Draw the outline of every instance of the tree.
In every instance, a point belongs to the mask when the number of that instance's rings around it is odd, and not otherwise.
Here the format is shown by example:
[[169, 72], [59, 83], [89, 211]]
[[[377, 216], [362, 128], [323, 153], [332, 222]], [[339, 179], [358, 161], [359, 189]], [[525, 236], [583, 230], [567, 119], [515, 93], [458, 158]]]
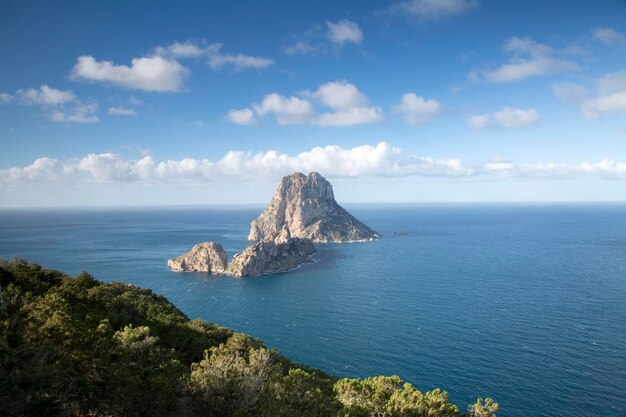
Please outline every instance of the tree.
[[267, 384], [271, 376], [275, 371], [273, 354], [265, 348], [257, 341], [247, 336], [235, 334], [225, 343], [206, 351], [203, 361], [192, 365], [189, 383], [189, 390], [193, 398], [196, 410], [201, 410], [209, 415], [220, 416], [230, 416], [239, 410], [250, 410], [257, 404], [261, 391]]
[[468, 407], [468, 413], [470, 417], [496, 417], [496, 413], [499, 409], [499, 404], [492, 399], [488, 398], [483, 399], [479, 397], [476, 402]]
[[264, 417], [290, 417], [294, 416], [305, 417], [318, 417], [333, 416], [341, 409], [341, 405], [334, 396], [332, 382], [327, 379], [301, 369], [290, 369], [287, 375], [275, 378], [262, 394], [258, 411], [258, 415]]

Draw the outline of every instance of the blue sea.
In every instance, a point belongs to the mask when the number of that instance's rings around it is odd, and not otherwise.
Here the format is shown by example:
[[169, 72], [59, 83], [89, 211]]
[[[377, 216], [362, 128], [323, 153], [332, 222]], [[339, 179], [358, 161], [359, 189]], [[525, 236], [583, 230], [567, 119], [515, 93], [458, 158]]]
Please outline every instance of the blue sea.
[[167, 208], [0, 210], [0, 258], [20, 257], [76, 275], [85, 269], [102, 281], [122, 281], [153, 289], [173, 302], [191, 318], [201, 318], [258, 337], [291, 359], [343, 377], [361, 377], [396, 374], [425, 391], [438, 386], [448, 391], [452, 401], [464, 407], [478, 396], [491, 396], [501, 403], [501, 416], [626, 416], [626, 205], [539, 205], [359, 205], [346, 207], [360, 219], [385, 236], [377, 242], [319, 245], [318, 261], [290, 272], [245, 279], [214, 277], [199, 273], [175, 273], [166, 269], [166, 259], [179, 255], [202, 241], [221, 241], [230, 256], [246, 247], [250, 221], [258, 215], [262, 206]]

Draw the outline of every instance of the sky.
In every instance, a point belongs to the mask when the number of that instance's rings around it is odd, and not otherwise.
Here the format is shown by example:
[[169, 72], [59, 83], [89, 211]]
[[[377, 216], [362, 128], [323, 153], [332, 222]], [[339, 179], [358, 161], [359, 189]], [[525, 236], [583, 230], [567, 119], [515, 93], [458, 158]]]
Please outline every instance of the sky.
[[0, 7], [0, 207], [223, 204], [269, 202], [278, 179], [296, 171], [318, 171], [332, 182], [339, 202], [493, 202], [626, 201], [626, 0], [581, 1], [451, 0], [341, 1], [294, 2], [290, 1], [59, 1], [5, 0]]

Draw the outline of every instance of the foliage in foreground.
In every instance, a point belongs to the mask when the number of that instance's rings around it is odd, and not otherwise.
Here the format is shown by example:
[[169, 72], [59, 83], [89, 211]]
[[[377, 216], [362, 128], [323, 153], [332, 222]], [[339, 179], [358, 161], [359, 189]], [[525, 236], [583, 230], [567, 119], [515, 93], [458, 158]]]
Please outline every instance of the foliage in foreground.
[[[423, 393], [397, 376], [339, 380], [320, 371], [296, 365], [263, 345], [261, 341], [216, 325], [189, 319], [167, 300], [147, 290], [120, 283], [104, 284], [84, 272], [75, 278], [22, 261], [0, 262], [0, 416], [220, 416], [386, 417], [450, 417], [460, 415], [458, 407], [448, 402], [447, 393], [438, 389]], [[499, 406], [490, 399], [479, 399], [463, 415], [475, 417], [494, 417]]]

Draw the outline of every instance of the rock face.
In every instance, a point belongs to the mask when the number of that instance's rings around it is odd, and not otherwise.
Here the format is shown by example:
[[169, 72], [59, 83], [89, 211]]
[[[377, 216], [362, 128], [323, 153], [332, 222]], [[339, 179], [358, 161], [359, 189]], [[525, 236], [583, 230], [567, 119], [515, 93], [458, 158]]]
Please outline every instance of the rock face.
[[276, 235], [282, 230], [283, 226], [287, 226], [293, 238], [304, 238], [320, 243], [361, 241], [377, 239], [382, 236], [358, 220], [349, 213], [335, 201], [332, 185], [321, 175], [315, 171], [306, 176], [302, 172], [283, 177], [277, 188], [269, 207], [256, 219], [252, 222], [248, 239], [262, 241]]
[[221, 244], [212, 242], [204, 242], [196, 245], [189, 251], [175, 258], [168, 260], [167, 264], [169, 268], [175, 271], [198, 272], [208, 272], [212, 274], [222, 274], [226, 271], [227, 265], [227, 255]]
[[223, 248], [219, 243], [207, 242], [196, 245], [189, 251], [179, 257], [168, 260], [168, 267], [175, 271], [194, 272], [207, 272], [214, 275], [226, 275], [238, 277], [252, 276], [285, 271], [293, 268], [308, 261], [310, 256], [317, 251], [309, 239], [292, 238], [286, 225], [272, 240], [264, 240], [248, 247], [241, 253], [236, 255], [231, 262], [227, 265], [227, 256]]
[[272, 240], [263, 240], [247, 248], [241, 253], [236, 255], [228, 266], [226, 274], [238, 277], [251, 276], [256, 276], [264, 274], [285, 271], [293, 268], [308, 261], [310, 255], [316, 252], [315, 247], [309, 239], [304, 239], [296, 237], [292, 238], [286, 225], [277, 236]]

